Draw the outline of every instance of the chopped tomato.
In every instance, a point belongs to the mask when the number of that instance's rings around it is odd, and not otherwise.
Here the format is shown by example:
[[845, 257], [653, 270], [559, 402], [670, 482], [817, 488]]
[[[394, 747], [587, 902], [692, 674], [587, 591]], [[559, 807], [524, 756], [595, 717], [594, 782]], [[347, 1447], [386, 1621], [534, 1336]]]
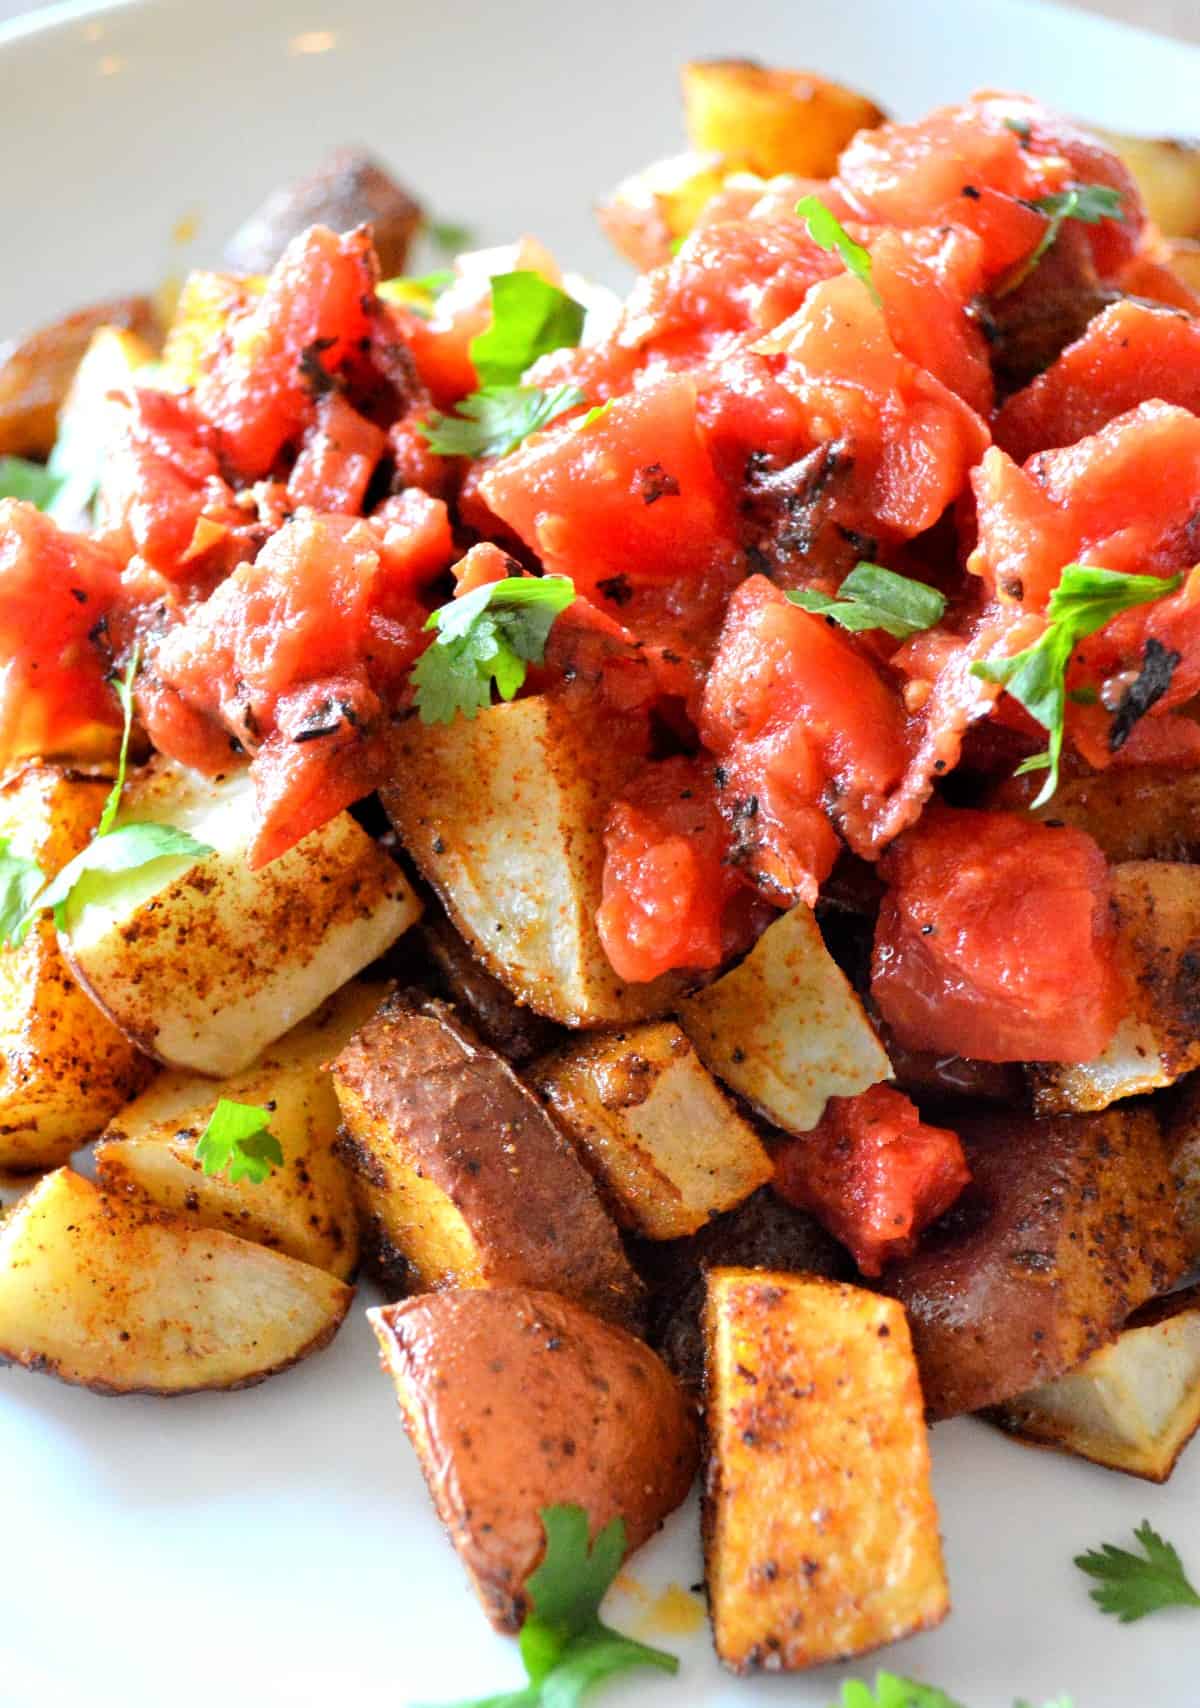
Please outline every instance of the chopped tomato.
[[1016, 814], [935, 808], [886, 853], [879, 868], [889, 887], [877, 922], [871, 991], [885, 1019], [904, 1047], [994, 1061], [1083, 1061], [1103, 1051], [1116, 1025], [1121, 997], [1115, 965], [1106, 862], [1092, 838], [1071, 827], [1049, 827]]
[[317, 510], [357, 515], [361, 512], [370, 479], [387, 443], [384, 431], [364, 417], [336, 390], [318, 398], [315, 421], [306, 429], [304, 440], [288, 481], [288, 499], [295, 506], [307, 506]]
[[968, 308], [982, 286], [981, 243], [974, 234], [954, 226], [935, 231], [883, 231], [871, 242], [872, 280], [882, 299], [887, 331], [900, 354], [933, 376], [983, 418], [990, 413], [993, 402], [993, 384], [986, 339]]
[[820, 1124], [808, 1134], [791, 1138], [776, 1152], [774, 1186], [781, 1197], [813, 1214], [849, 1249], [862, 1273], [878, 1277], [886, 1263], [913, 1254], [919, 1233], [949, 1208], [971, 1179], [961, 1143], [954, 1131], [924, 1123], [914, 1105], [905, 1095], [881, 1084], [853, 1098], [830, 1098]]

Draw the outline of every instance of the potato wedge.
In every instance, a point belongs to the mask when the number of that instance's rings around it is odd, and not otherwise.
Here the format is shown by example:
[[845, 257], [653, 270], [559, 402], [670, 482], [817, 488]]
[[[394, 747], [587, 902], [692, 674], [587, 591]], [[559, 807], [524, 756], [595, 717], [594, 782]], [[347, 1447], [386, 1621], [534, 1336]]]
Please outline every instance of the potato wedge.
[[154, 337], [154, 318], [150, 300], [141, 296], [116, 299], [77, 310], [17, 341], [0, 345], [0, 453], [42, 459], [48, 458], [58, 435], [58, 417], [76, 372], [95, 332], [102, 327], [117, 328], [148, 340]]
[[1174, 239], [1166, 244], [1166, 262], [1189, 289], [1200, 294], [1200, 241], [1193, 239]]
[[545, 1551], [540, 1511], [555, 1504], [575, 1504], [586, 1510], [594, 1535], [616, 1516], [624, 1519], [629, 1553], [646, 1541], [689, 1492], [699, 1460], [694, 1410], [655, 1353], [631, 1335], [553, 1293], [504, 1288], [429, 1295], [368, 1312], [434, 1503], [491, 1622], [499, 1631], [517, 1631], [529, 1607], [524, 1585]]
[[1161, 1115], [1179, 1211], [1191, 1259], [1200, 1263], [1200, 1075], [1191, 1075], [1167, 1101]]
[[[1051, 801], [1032, 813], [1037, 819], [1059, 821], [1090, 834], [1111, 863], [1153, 860], [1193, 863], [1200, 858], [1200, 771], [1179, 770], [1168, 766], [1135, 766], [1062, 779]], [[1041, 786], [1036, 775], [1006, 780], [990, 797], [988, 804], [1002, 810], [1018, 810], [1027, 806]]]
[[362, 149], [343, 147], [330, 154], [311, 174], [274, 190], [225, 245], [225, 259], [231, 268], [242, 275], [269, 272], [293, 238], [317, 223], [342, 234], [366, 223], [371, 226], [382, 277], [404, 273], [409, 247], [421, 226], [423, 215], [418, 202], [376, 161]]
[[680, 1239], [705, 1225], [714, 1215], [735, 1207], [772, 1176], [773, 1164], [752, 1127], [739, 1115], [698, 1058], [687, 1037], [675, 1023], [666, 1020], [632, 1029], [589, 1036], [534, 1064], [528, 1073], [602, 1188], [619, 1224], [652, 1239]]
[[721, 1268], [710, 1272], [706, 1327], [708, 1364], [707, 1461], [703, 1508], [706, 1572], [716, 1648], [720, 1660], [734, 1672], [795, 1671], [856, 1655], [940, 1623], [949, 1609], [920, 1387], [904, 1312], [893, 1302], [853, 1286], [775, 1272]]
[[711, 60], [686, 63], [682, 75], [685, 122], [690, 146], [699, 152], [721, 154], [766, 178], [786, 172], [818, 180], [834, 175], [840, 153], [857, 132], [883, 124], [886, 115], [872, 100], [810, 72], [767, 67], [750, 60]]
[[455, 928], [437, 909], [425, 913], [419, 932], [414, 934], [433, 972], [435, 987], [463, 1012], [484, 1042], [516, 1066], [548, 1051], [561, 1031], [531, 1009], [519, 1003], [508, 989], [480, 961]]
[[669, 261], [679, 242], [689, 234], [705, 204], [723, 188], [732, 166], [719, 154], [689, 152], [657, 161], [623, 180], [597, 208], [598, 222], [617, 251], [642, 271]]
[[253, 782], [244, 768], [213, 780], [159, 758], [127, 785], [120, 820], [172, 824], [215, 850], [205, 858], [167, 856], [131, 872], [91, 877], [84, 902], [71, 910], [60, 939], [75, 976], [127, 1036], [163, 1063], [217, 1078], [247, 1069], [257, 1055], [392, 944], [420, 914], [420, 904], [396, 863], [344, 812], [262, 869], [253, 872], [245, 859], [255, 828]]
[[332, 1337], [349, 1307], [354, 1290], [323, 1271], [176, 1215], [108, 1197], [91, 1182], [65, 1168], [46, 1176], [0, 1226], [0, 1356], [105, 1394], [172, 1394], [252, 1385], [322, 1348]]
[[262, 275], [243, 276], [207, 270], [196, 270], [189, 274], [182, 287], [165, 337], [162, 364], [167, 383], [174, 389], [187, 390], [199, 382], [204, 354], [216, 346], [231, 315], [261, 295], [266, 284]]
[[398, 995], [341, 1051], [332, 1068], [346, 1132], [340, 1151], [353, 1168], [370, 1251], [388, 1286], [404, 1286], [408, 1270], [422, 1288], [532, 1286], [560, 1292], [611, 1318], [632, 1319], [640, 1309], [641, 1289], [589, 1175], [544, 1108], [499, 1056], [484, 1047], [446, 1005], [433, 1000]]
[[993, 1421], [1022, 1440], [1056, 1448], [1101, 1465], [1158, 1483], [1165, 1482], [1200, 1423], [1200, 1289], [1194, 1288], [1142, 1306], [1112, 1343], [1054, 1382], [1017, 1397], [993, 1413]]
[[[357, 1217], [349, 1173], [333, 1150], [341, 1116], [327, 1064], [379, 1007], [386, 987], [351, 983], [262, 1054], [247, 1070], [223, 1082], [169, 1070], [111, 1121], [95, 1151], [98, 1178], [105, 1191], [142, 1198], [165, 1209], [190, 1212], [201, 1225], [234, 1232], [347, 1280], [357, 1267], [359, 1246]], [[285, 1161], [260, 1184], [205, 1175], [193, 1152], [219, 1097], [271, 1109], [270, 1130], [282, 1147]]]
[[988, 1113], [959, 1123], [973, 1180], [949, 1213], [925, 1235], [921, 1251], [887, 1269], [881, 1286], [905, 1304], [930, 1412], [935, 1419], [992, 1406], [1053, 1380], [1113, 1338], [1136, 1307], [1172, 1286], [1185, 1272], [1188, 1259], [1157, 1121], [1148, 1108], [1139, 1105], [1083, 1116], [1042, 1118], [1014, 1113]]
[[1130, 861], [1111, 868], [1111, 886], [1119, 955], [1129, 996], [1129, 1010], [1104, 1053], [1091, 1062], [1076, 1064], [1039, 1064], [1029, 1070], [1036, 1107], [1043, 1112], [1100, 1110], [1121, 1099], [1169, 1085], [1200, 1064], [1200, 866], [1160, 861]]
[[[60, 490], [55, 503], [55, 515], [65, 527], [83, 528], [90, 524], [93, 497], [98, 498], [97, 519], [102, 531], [106, 523], [103, 501], [108, 449], [113, 443], [122, 420], [129, 413], [125, 399], [138, 382], [139, 372], [155, 361], [155, 348], [144, 336], [119, 326], [105, 325], [96, 329], [76, 370], [59, 415], [58, 443], [68, 468], [79, 472]], [[95, 487], [99, 472], [99, 492]]]
[[[72, 978], [61, 954], [51, 919], [36, 921], [20, 948], [0, 950], [0, 1169], [16, 1171], [54, 1168], [102, 1128], [108, 1118], [153, 1075], [153, 1065], [106, 1018]], [[14, 853], [34, 860], [49, 878], [85, 846], [97, 822], [110, 785], [106, 779], [85, 776], [60, 767], [30, 763], [0, 785], [0, 833]]]
[[1200, 238], [1200, 143], [1184, 139], [1140, 137], [1099, 129], [1096, 134], [1122, 159], [1132, 174], [1153, 221], [1166, 238]]
[[616, 978], [595, 929], [603, 862], [603, 826], [608, 805], [628, 779], [637, 759], [574, 708], [543, 695], [492, 706], [474, 718], [430, 727], [413, 718], [396, 729], [392, 747], [394, 781], [380, 790], [385, 806], [411, 857], [442, 899], [454, 924], [487, 967], [523, 1002], [554, 1020], [574, 1026], [622, 1023], [661, 1015], [670, 1009], [680, 981], [669, 978], [631, 987]]
[[830, 1096], [851, 1096], [892, 1075], [889, 1061], [852, 987], [826, 949], [812, 911], [801, 903], [774, 921], [739, 965], [677, 1006], [681, 1023], [708, 1067], [778, 1127], [802, 1134], [816, 1125]]

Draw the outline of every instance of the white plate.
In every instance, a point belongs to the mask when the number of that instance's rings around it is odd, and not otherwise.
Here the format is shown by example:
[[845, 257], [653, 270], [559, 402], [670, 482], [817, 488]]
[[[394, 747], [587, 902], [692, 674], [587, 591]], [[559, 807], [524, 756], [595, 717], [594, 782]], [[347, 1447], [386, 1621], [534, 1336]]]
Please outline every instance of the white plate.
[[[0, 30], [0, 197], [6, 237], [0, 280], [0, 335], [111, 290], [134, 288], [217, 254], [222, 236], [271, 187], [343, 140], [370, 142], [445, 215], [469, 218], [488, 241], [535, 229], [576, 266], [614, 273], [588, 214], [592, 197], [637, 163], [680, 145], [674, 68], [687, 55], [732, 52], [812, 65], [859, 83], [907, 114], [980, 85], [1023, 87], [1081, 114], [1148, 129], [1193, 129], [1200, 51], [1019, 0], [863, 0], [835, 7], [822, 0], [694, 0], [688, 7], [615, 0], [584, 8], [546, 0], [301, 0], [287, 6], [238, 0], [159, 1]], [[515, 1685], [521, 1675], [512, 1646], [489, 1635], [432, 1515], [359, 1310], [330, 1352], [253, 1392], [161, 1402], [101, 1400], [19, 1371], [0, 1372], [0, 1701], [12, 1708], [221, 1708], [435, 1703]], [[1200, 1622], [1185, 1612], [1124, 1629], [1093, 1610], [1070, 1558], [1085, 1545], [1126, 1535], [1144, 1515], [1179, 1542], [1200, 1574], [1200, 1448], [1163, 1491], [1019, 1447], [968, 1421], [935, 1431], [936, 1476], [956, 1609], [945, 1628], [881, 1656], [882, 1665], [938, 1683], [973, 1708], [1004, 1708], [1070, 1691], [1078, 1708], [1196, 1708]], [[641, 1676], [598, 1700], [653, 1708], [825, 1707], [849, 1672], [871, 1677], [877, 1662], [792, 1680], [736, 1683], [718, 1672], [703, 1632], [684, 1642], [678, 1682]], [[636, 1561], [635, 1577], [650, 1591], [700, 1578], [694, 1510], [686, 1509]], [[631, 1628], [645, 1615], [637, 1596], [614, 1594], [610, 1617]], [[190, 244], [171, 236], [184, 219], [198, 223]]]

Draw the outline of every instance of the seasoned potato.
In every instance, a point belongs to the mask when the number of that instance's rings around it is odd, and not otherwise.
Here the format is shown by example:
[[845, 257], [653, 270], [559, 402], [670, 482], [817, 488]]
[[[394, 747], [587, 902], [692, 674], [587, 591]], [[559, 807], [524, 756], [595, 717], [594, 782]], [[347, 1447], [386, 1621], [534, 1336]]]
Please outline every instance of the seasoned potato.
[[1200, 867], [1159, 861], [1130, 861], [1112, 867], [1111, 883], [1120, 958], [1130, 1008], [1109, 1045], [1094, 1061], [1078, 1064], [1041, 1064], [1030, 1070], [1035, 1103], [1044, 1112], [1106, 1109], [1113, 1101], [1169, 1085], [1200, 1064]]
[[[353, 1274], [359, 1257], [357, 1220], [349, 1173], [333, 1151], [341, 1117], [327, 1064], [374, 1012], [385, 994], [384, 987], [351, 984], [264, 1052], [248, 1069], [222, 1082], [174, 1071], [164, 1072], [147, 1091], [124, 1108], [108, 1126], [96, 1151], [97, 1175], [106, 1191], [139, 1196], [167, 1209], [190, 1212], [204, 1226], [222, 1228], [345, 1278]], [[284, 1161], [261, 1184], [205, 1175], [193, 1152], [219, 1097], [270, 1109], [270, 1130], [283, 1149]]]
[[750, 60], [711, 60], [686, 63], [682, 73], [685, 120], [691, 148], [723, 155], [766, 177], [787, 173], [820, 180], [834, 175], [840, 153], [856, 132], [882, 124], [887, 115], [868, 98], [810, 72], [765, 67]]
[[698, 1058], [685, 1034], [672, 1022], [658, 1022], [630, 1030], [590, 1035], [536, 1064], [529, 1073], [605, 1193], [620, 1224], [653, 1239], [674, 1239], [691, 1234], [720, 1212], [731, 1209], [771, 1177], [773, 1165], [752, 1127], [737, 1113]]
[[167, 383], [176, 389], [188, 389], [196, 384], [201, 375], [202, 357], [216, 345], [231, 314], [262, 294], [266, 280], [260, 275], [246, 277], [207, 270], [198, 270], [190, 273], [184, 283], [166, 334], [162, 364]]
[[1096, 133], [1124, 162], [1134, 177], [1152, 219], [1167, 238], [1200, 238], [1200, 143], [1189, 140], [1166, 138], [1148, 138], [1101, 130]]
[[148, 340], [155, 336], [151, 302], [145, 297], [120, 298], [78, 310], [20, 340], [0, 345], [0, 454], [44, 459], [50, 454], [58, 433], [58, 417], [76, 372], [94, 334], [101, 327], [119, 328]]
[[1057, 1378], [1114, 1336], [1137, 1306], [1165, 1290], [1184, 1273], [1187, 1257], [1157, 1122], [1146, 1106], [1136, 1106], [1085, 1116], [1043, 1118], [997, 1111], [959, 1124], [973, 1180], [948, 1214], [925, 1235], [921, 1251], [887, 1269], [882, 1286], [906, 1305], [926, 1396], [934, 1418], [992, 1406]]
[[1200, 1262], [1200, 1075], [1191, 1075], [1168, 1102], [1163, 1112], [1164, 1130], [1180, 1215], [1192, 1260]]
[[405, 1426], [419, 1457], [435, 1505], [490, 1620], [501, 1631], [517, 1631], [529, 1607], [524, 1584], [544, 1554], [541, 1510], [557, 1504], [577, 1504], [589, 1515], [593, 1536], [616, 1516], [624, 1519], [629, 1553], [639, 1547], [688, 1494], [699, 1458], [693, 1409], [660, 1359], [634, 1337], [553, 1293], [506, 1289], [433, 1294], [368, 1312], [380, 1344], [383, 1364], [393, 1377]]
[[484, 1042], [517, 1066], [547, 1051], [560, 1032], [554, 1025], [517, 1001], [510, 991], [480, 962], [452, 924], [435, 910], [426, 913], [416, 937], [427, 958], [439, 989], [467, 1016]]
[[244, 768], [214, 779], [157, 759], [125, 789], [120, 821], [169, 823], [214, 849], [208, 857], [167, 856], [131, 872], [90, 877], [85, 902], [71, 913], [60, 939], [76, 977], [128, 1037], [163, 1063], [220, 1078], [240, 1072], [264, 1049], [393, 943], [419, 915], [420, 905], [396, 863], [344, 812], [262, 869], [250, 870], [246, 858], [255, 830], [253, 782]]
[[96, 329], [76, 371], [59, 416], [59, 443], [64, 449], [69, 466], [80, 471], [77, 479], [68, 481], [56, 498], [55, 514], [65, 528], [84, 528], [90, 523], [90, 509], [95, 492], [95, 471], [101, 474], [97, 522], [104, 528], [103, 494], [106, 454], [127, 407], [124, 398], [138, 382], [138, 372], [155, 359], [155, 348], [138, 333], [107, 324]]
[[293, 238], [317, 223], [342, 234], [366, 223], [371, 226], [383, 277], [404, 273], [409, 248], [423, 220], [422, 210], [412, 196], [364, 150], [343, 147], [330, 154], [312, 174], [276, 189], [242, 225], [226, 245], [225, 260], [238, 273], [253, 274], [268, 272]]
[[353, 1289], [322, 1271], [223, 1232], [201, 1228], [186, 1218], [104, 1195], [94, 1184], [64, 1168], [44, 1178], [0, 1227], [0, 1356], [104, 1393], [177, 1393], [251, 1386], [323, 1347], [337, 1330], [353, 1296]]
[[998, 1408], [993, 1419], [1008, 1432], [1039, 1445], [1052, 1446], [1104, 1466], [1162, 1484], [1169, 1477], [1183, 1449], [1200, 1426], [1200, 1288], [1158, 1299], [1135, 1313], [1115, 1341], [1096, 1352], [1075, 1370]]
[[801, 903], [772, 923], [739, 966], [678, 1005], [681, 1023], [709, 1068], [779, 1127], [801, 1134], [817, 1125], [829, 1096], [853, 1096], [892, 1074], [889, 1061], [852, 988], [826, 948], [811, 910]]
[[[1040, 820], [1061, 822], [1090, 834], [1111, 863], [1153, 860], [1194, 863], [1200, 856], [1200, 771], [1179, 770], [1169, 766], [1136, 766], [1063, 779], [1050, 802], [1032, 814]], [[988, 804], [1001, 809], [1018, 810], [1028, 804], [1041, 786], [1037, 774], [1006, 780], [993, 794]]]
[[[20, 948], [0, 950], [0, 1168], [17, 1171], [55, 1167], [100, 1130], [108, 1118], [152, 1076], [152, 1064], [117, 1030], [73, 980], [62, 957], [51, 918], [36, 921]], [[0, 786], [0, 833], [13, 853], [36, 861], [46, 877], [52, 876], [85, 846], [98, 820], [110, 783], [49, 765], [28, 764]]]
[[641, 1289], [591, 1178], [540, 1103], [500, 1057], [480, 1044], [447, 1006], [437, 1001], [398, 995], [345, 1047], [334, 1064], [334, 1078], [346, 1131], [341, 1150], [353, 1169], [372, 1254], [389, 1285], [403, 1284], [407, 1265], [421, 1288], [535, 1286], [563, 1293], [610, 1317], [627, 1318], [637, 1312]]
[[618, 252], [643, 271], [669, 260], [679, 242], [688, 235], [705, 205], [723, 187], [732, 168], [720, 154], [691, 152], [659, 160], [623, 180], [597, 209], [598, 222]]
[[1177, 239], [1166, 243], [1166, 258], [1169, 265], [1182, 281], [1192, 290], [1200, 293], [1200, 242], [1193, 239]]
[[707, 1581], [717, 1654], [735, 1672], [800, 1670], [855, 1655], [940, 1623], [949, 1610], [921, 1391], [904, 1312], [893, 1302], [848, 1285], [775, 1272], [721, 1268], [710, 1273], [706, 1326], [708, 1382], [704, 1526]]
[[619, 1023], [660, 1015], [670, 1008], [679, 983], [669, 977], [645, 985], [627, 986], [615, 976], [602, 947], [595, 926], [604, 856], [602, 833], [607, 807], [631, 775], [637, 757], [572, 707], [545, 696], [532, 696], [486, 709], [473, 719], [427, 727], [414, 718], [397, 727], [392, 745], [394, 781], [381, 790], [382, 799], [410, 855], [444, 902], [449, 916], [482, 961], [522, 1001], [552, 1019], [574, 1026]]

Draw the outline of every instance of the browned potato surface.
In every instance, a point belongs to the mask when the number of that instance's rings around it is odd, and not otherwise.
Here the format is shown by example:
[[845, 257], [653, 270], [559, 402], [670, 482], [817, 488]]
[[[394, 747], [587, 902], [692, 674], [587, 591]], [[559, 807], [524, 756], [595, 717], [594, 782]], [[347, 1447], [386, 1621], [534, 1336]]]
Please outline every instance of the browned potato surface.
[[996, 1111], [959, 1124], [973, 1180], [948, 1214], [926, 1234], [917, 1254], [888, 1268], [882, 1285], [906, 1306], [930, 1412], [939, 1418], [994, 1405], [1055, 1378], [1113, 1338], [1135, 1308], [1171, 1285], [1185, 1271], [1187, 1256], [1157, 1122], [1145, 1105], [1134, 1105], [1085, 1116], [1044, 1118]]
[[1101, 130], [1096, 133], [1124, 162], [1134, 177], [1152, 219], [1167, 238], [1200, 238], [1200, 143], [1190, 139], [1141, 137]]
[[350, 1305], [354, 1290], [328, 1274], [230, 1234], [199, 1227], [187, 1218], [107, 1196], [89, 1181], [62, 1168], [47, 1177], [19, 1203], [0, 1229], [0, 1356], [104, 1393], [178, 1393], [249, 1386], [317, 1351], [332, 1337]]
[[0, 344], [0, 454], [46, 459], [53, 447], [58, 431], [58, 416], [76, 372], [94, 333], [102, 326], [118, 327], [152, 340], [155, 336], [154, 314], [148, 297], [123, 297], [80, 309], [18, 340]]
[[1163, 1124], [1179, 1211], [1191, 1259], [1200, 1262], [1200, 1075], [1192, 1075], [1168, 1099], [1162, 1112]]
[[[1200, 772], [1161, 766], [1133, 766], [1062, 779], [1051, 801], [1032, 814], [1040, 820], [1060, 821], [1091, 835], [1111, 863], [1152, 861], [1193, 862], [1200, 856]], [[1015, 811], [1028, 805], [1041, 785], [1035, 775], [1008, 779], [991, 795], [988, 805]]]
[[339, 1150], [353, 1168], [370, 1251], [389, 1286], [403, 1285], [410, 1270], [420, 1288], [527, 1286], [552, 1289], [617, 1320], [632, 1317], [639, 1310], [641, 1289], [593, 1182], [543, 1106], [499, 1056], [484, 1047], [446, 1005], [434, 1000], [400, 996], [393, 999], [340, 1053], [333, 1068], [346, 1133]]
[[528, 1609], [525, 1582], [544, 1554], [541, 1510], [556, 1504], [576, 1504], [587, 1512], [594, 1535], [616, 1516], [625, 1521], [628, 1551], [638, 1548], [686, 1496], [695, 1474], [699, 1450], [693, 1409], [664, 1365], [643, 1343], [571, 1302], [548, 1292], [501, 1289], [432, 1294], [368, 1312], [437, 1510], [491, 1622], [502, 1631], [517, 1631]]
[[481, 962], [448, 919], [434, 911], [426, 914], [417, 937], [442, 992], [467, 1016], [483, 1041], [517, 1066], [547, 1051], [559, 1033], [554, 1025], [521, 1003]]
[[841, 151], [859, 130], [880, 125], [887, 115], [868, 98], [811, 72], [768, 67], [749, 60], [694, 61], [683, 67], [682, 77], [686, 128], [693, 149], [724, 155], [765, 177], [788, 173], [818, 179], [832, 177]]
[[383, 278], [404, 273], [409, 248], [424, 218], [419, 204], [382, 166], [363, 150], [346, 146], [335, 151], [311, 174], [274, 191], [226, 244], [225, 261], [237, 272], [251, 274], [268, 272], [293, 238], [316, 223], [342, 233], [365, 223], [371, 225]]
[[773, 1272], [720, 1268], [710, 1273], [706, 1326], [708, 1356], [707, 1461], [704, 1501], [706, 1571], [717, 1654], [735, 1672], [800, 1670], [853, 1656], [939, 1623], [949, 1610], [921, 1391], [904, 1312], [893, 1302], [849, 1285]]
[[1185, 284], [1195, 291], [1200, 293], [1200, 242], [1193, 239], [1177, 239], [1167, 243], [1166, 247], [1168, 263]]
[[722, 188], [731, 168], [719, 154], [685, 153], [655, 162], [623, 180], [597, 208], [597, 220], [617, 251], [642, 271], [669, 261], [679, 242], [688, 235], [706, 203]]

